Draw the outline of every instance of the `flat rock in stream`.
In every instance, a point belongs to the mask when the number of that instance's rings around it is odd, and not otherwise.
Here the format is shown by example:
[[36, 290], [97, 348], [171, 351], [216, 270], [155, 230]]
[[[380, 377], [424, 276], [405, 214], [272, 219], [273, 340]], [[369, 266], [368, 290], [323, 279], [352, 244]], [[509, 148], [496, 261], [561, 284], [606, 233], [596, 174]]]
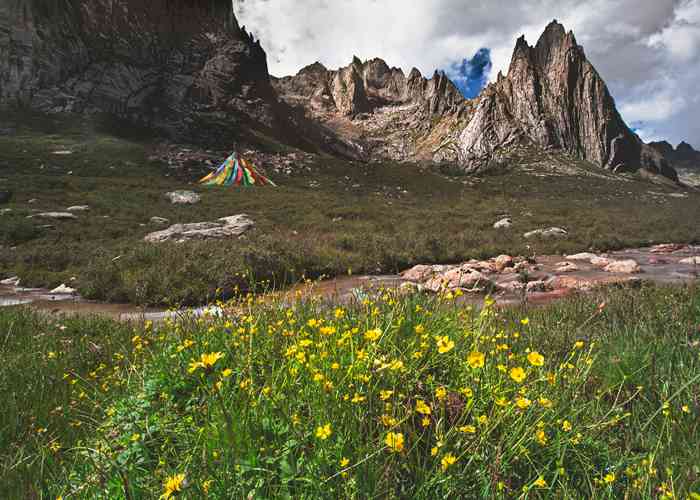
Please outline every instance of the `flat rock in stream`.
[[221, 239], [236, 237], [240, 236], [253, 227], [254, 223], [245, 213], [220, 219], [216, 222], [204, 222], [185, 224], [175, 224], [164, 230], [151, 233], [145, 236], [144, 241], [152, 243], [158, 243], [171, 241], [179, 243], [194, 240]]
[[50, 294], [61, 295], [72, 295], [77, 293], [78, 292], [74, 289], [69, 287], [64, 284], [61, 284], [61, 285], [55, 288], [49, 292]]
[[604, 269], [607, 272], [613, 273], [632, 274], [636, 274], [642, 272], [640, 265], [636, 261], [631, 259], [624, 260], [614, 261], [607, 265]]

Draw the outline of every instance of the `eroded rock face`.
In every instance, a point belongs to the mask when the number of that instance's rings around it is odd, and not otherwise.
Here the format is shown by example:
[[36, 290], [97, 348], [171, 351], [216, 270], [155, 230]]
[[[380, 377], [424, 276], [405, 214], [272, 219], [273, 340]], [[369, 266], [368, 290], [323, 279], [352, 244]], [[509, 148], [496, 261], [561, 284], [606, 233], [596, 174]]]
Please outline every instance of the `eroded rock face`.
[[242, 214], [233, 216], [222, 218], [215, 222], [205, 222], [186, 224], [176, 224], [171, 226], [165, 230], [151, 233], [145, 236], [144, 241], [151, 243], [160, 243], [168, 241], [172, 241], [178, 243], [194, 240], [221, 239], [237, 237], [242, 235], [249, 230], [254, 227], [254, 223], [246, 214]]
[[574, 156], [617, 171], [647, 169], [675, 179], [675, 172], [657, 151], [645, 145], [624, 123], [603, 80], [587, 59], [582, 47], [578, 45], [572, 32], [567, 33], [562, 25], [554, 21], [547, 27], [535, 46], [531, 47], [522, 36], [517, 42], [507, 76], [499, 75], [498, 80], [485, 89], [479, 99], [477, 111], [459, 137], [460, 159], [472, 171], [486, 166], [499, 151], [525, 139], [542, 147], [560, 149]]
[[0, 105], [19, 104], [50, 112], [104, 112], [156, 126], [174, 134], [198, 131], [195, 122], [212, 109], [252, 115], [260, 121], [272, 121], [274, 94], [269, 83], [265, 54], [260, 45], [237, 24], [230, 0], [16, 0], [0, 3]]

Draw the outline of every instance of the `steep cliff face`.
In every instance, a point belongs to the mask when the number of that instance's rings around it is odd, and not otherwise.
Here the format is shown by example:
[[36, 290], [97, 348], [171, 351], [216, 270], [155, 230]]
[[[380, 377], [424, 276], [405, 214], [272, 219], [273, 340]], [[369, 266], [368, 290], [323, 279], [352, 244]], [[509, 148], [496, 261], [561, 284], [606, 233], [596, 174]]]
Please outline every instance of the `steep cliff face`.
[[526, 141], [541, 147], [561, 150], [571, 155], [617, 171], [643, 168], [674, 178], [673, 170], [658, 152], [647, 146], [628, 128], [619, 114], [605, 83], [586, 57], [582, 47], [578, 45], [572, 32], [566, 32], [563, 26], [555, 21], [547, 27], [535, 46], [531, 47], [523, 37], [517, 41], [507, 76], [499, 75], [497, 81], [488, 86], [477, 99], [476, 112], [460, 135], [458, 142], [458, 156], [461, 163], [470, 170], [477, 170], [486, 165], [497, 152], [516, 143]]
[[267, 125], [273, 125], [275, 97], [269, 81], [265, 54], [259, 44], [239, 26], [234, 16], [230, 0], [53, 0], [4, 0], [0, 6], [0, 105], [18, 104], [45, 111], [62, 112], [82, 112], [101, 111], [151, 124], [175, 134], [183, 134], [198, 118], [195, 113], [217, 110], [245, 114]]
[[304, 111], [308, 118], [323, 124], [343, 143], [351, 156], [365, 160], [395, 159], [403, 161], [432, 160], [435, 151], [462, 119], [469, 105], [454, 84], [443, 74], [436, 72], [431, 79], [424, 78], [416, 68], [407, 75], [400, 68], [391, 68], [380, 58], [362, 62], [356, 56], [349, 66], [330, 71], [318, 62], [302, 69], [297, 75], [273, 80], [273, 85], [282, 99], [291, 106]]

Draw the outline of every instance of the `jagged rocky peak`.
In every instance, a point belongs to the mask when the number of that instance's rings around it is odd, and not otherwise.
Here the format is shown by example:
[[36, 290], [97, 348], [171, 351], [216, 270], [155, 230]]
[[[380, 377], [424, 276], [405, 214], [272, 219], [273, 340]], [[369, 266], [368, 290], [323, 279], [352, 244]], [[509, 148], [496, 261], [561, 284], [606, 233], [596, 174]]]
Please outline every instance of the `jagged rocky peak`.
[[528, 142], [546, 148], [558, 149], [574, 156], [614, 170], [635, 170], [643, 168], [675, 178], [675, 172], [657, 151], [645, 145], [626, 125], [617, 110], [614, 100], [603, 80], [586, 57], [583, 48], [577, 44], [574, 34], [555, 20], [548, 25], [534, 47], [530, 46], [523, 35], [517, 40], [508, 73], [504, 78], [501, 74], [495, 82], [489, 85], [478, 99], [477, 109], [459, 138], [459, 159], [467, 169], [476, 170], [487, 165], [494, 155], [514, 144]]
[[[351, 117], [364, 113], [370, 113], [378, 108], [389, 105], [415, 104], [424, 106], [427, 111], [433, 114], [438, 114], [457, 111], [464, 98], [454, 84], [442, 73], [436, 72], [431, 80], [425, 79], [417, 69], [413, 68], [407, 77], [401, 68], [391, 67], [381, 58], [375, 58], [363, 62], [355, 55], [349, 65], [332, 71], [328, 70], [319, 63], [305, 67], [294, 76], [274, 79], [273, 83], [281, 97], [291, 104], [302, 106], [309, 109]], [[304, 102], [302, 97], [310, 98], [309, 102]]]

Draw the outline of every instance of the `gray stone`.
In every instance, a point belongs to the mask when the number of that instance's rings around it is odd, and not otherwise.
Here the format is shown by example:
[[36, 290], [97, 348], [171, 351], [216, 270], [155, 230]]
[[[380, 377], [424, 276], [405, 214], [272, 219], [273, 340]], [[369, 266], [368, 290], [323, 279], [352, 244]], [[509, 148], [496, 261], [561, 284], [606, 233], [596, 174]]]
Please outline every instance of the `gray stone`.
[[596, 254], [592, 253], [577, 253], [579, 254], [570, 255], [566, 257], [567, 260], [578, 261], [585, 261], [590, 263], [592, 258], [593, 259], [598, 257]]
[[169, 223], [169, 219], [155, 216], [150, 218], [150, 223], [153, 224], [160, 225], [164, 225]]
[[535, 237], [544, 239], [555, 238], [564, 238], [568, 237], [568, 232], [564, 229], [556, 227], [552, 227], [544, 229], [539, 229], [528, 232], [523, 235], [525, 239], [530, 239]]
[[607, 265], [604, 269], [607, 272], [613, 273], [632, 274], [636, 274], [642, 272], [640, 265], [636, 261], [631, 259], [624, 260], [614, 261]]
[[175, 192], [170, 192], [165, 195], [173, 204], [195, 204], [201, 201], [201, 196], [195, 192], [189, 191], [173, 191]]
[[75, 220], [78, 218], [75, 214], [68, 212], [45, 212], [32, 215], [27, 218], [34, 218], [34, 217], [51, 219], [58, 220]]
[[20, 278], [16, 276], [12, 276], [12, 277], [6, 279], [0, 280], [0, 285], [7, 286], [18, 286], [20, 282]]
[[61, 284], [61, 285], [54, 289], [50, 291], [50, 294], [63, 295], [69, 295], [76, 294], [76, 290], [65, 285], [66, 284]]
[[512, 225], [512, 219], [508, 218], [504, 218], [496, 222], [493, 227], [496, 229], [507, 229], [511, 227]]
[[71, 212], [78, 212], [89, 211], [90, 207], [86, 205], [78, 205], [76, 206], [72, 206], [67, 208], [66, 211]]
[[216, 222], [205, 222], [185, 224], [175, 224], [164, 230], [151, 233], [145, 236], [144, 241], [152, 243], [158, 243], [171, 241], [179, 243], [194, 240], [221, 239], [238, 237], [254, 227], [254, 223], [246, 214], [242, 214], [234, 216], [221, 218]]

